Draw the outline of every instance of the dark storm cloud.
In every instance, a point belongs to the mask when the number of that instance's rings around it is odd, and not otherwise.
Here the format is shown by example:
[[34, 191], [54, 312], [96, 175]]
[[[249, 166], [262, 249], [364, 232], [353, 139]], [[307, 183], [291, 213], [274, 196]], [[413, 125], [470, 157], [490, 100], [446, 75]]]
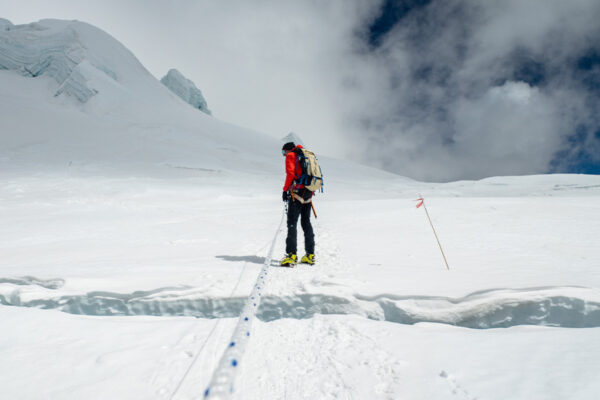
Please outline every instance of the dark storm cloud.
[[402, 1], [394, 0], [385, 0], [381, 6], [376, 18], [369, 26], [368, 39], [369, 44], [373, 47], [377, 47], [381, 44], [381, 40], [405, 17], [415, 10], [430, 3], [431, 0], [406, 0]]
[[390, 0], [384, 3], [383, 11], [395, 4], [402, 10], [393, 27], [386, 26], [377, 40], [373, 40], [373, 27], [381, 17], [368, 28], [361, 38], [366, 48], [359, 52], [379, 74], [375, 77], [359, 72], [365, 79], [359, 87], [379, 88], [365, 95], [365, 91], [358, 93], [370, 107], [363, 110], [352, 109], [354, 139], [367, 147], [366, 158], [388, 169], [420, 179], [443, 180], [483, 177], [493, 175], [578, 171], [584, 162], [587, 166], [599, 163], [598, 132], [600, 125], [597, 114], [600, 61], [600, 31], [597, 22], [600, 15], [600, 3], [593, 1], [499, 1], [483, 2], [472, 0], [454, 1], [406, 2]]

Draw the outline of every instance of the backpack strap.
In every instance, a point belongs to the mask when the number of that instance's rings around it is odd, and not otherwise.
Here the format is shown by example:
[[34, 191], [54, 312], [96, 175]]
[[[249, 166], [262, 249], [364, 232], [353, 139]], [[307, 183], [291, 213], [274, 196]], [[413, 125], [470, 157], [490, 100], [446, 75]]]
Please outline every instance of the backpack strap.
[[302, 204], [308, 204], [312, 202], [312, 197], [306, 200], [301, 196], [298, 194], [294, 192], [292, 192], [292, 197], [298, 201]]

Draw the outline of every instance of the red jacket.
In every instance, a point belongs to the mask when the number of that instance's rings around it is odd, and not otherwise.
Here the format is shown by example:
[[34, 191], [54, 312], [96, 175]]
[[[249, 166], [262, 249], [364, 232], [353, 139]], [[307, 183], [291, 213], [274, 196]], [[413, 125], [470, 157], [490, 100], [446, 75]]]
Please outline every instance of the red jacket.
[[283, 191], [293, 190], [298, 189], [304, 188], [304, 185], [297, 184], [293, 184], [293, 182], [298, 180], [302, 174], [302, 172], [298, 156], [293, 150], [302, 148], [302, 145], [298, 145], [286, 155], [285, 165], [286, 173], [286, 179], [283, 187]]

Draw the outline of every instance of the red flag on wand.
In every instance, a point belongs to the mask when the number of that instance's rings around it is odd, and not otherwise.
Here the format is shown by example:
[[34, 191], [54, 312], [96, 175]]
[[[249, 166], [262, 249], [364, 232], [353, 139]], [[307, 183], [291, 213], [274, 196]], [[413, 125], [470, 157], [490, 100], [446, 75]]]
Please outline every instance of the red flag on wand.
[[419, 202], [416, 206], [416, 208], [418, 208], [423, 205], [423, 203], [424, 199], [422, 198], [418, 198], [420, 199], [414, 200]]

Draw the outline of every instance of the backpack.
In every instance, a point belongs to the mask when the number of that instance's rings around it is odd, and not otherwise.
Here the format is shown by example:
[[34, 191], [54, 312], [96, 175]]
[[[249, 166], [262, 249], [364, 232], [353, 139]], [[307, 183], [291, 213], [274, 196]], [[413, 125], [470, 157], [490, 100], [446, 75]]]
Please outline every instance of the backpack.
[[309, 190], [313, 192], [320, 189], [322, 193], [323, 179], [322, 172], [315, 154], [311, 151], [303, 148], [294, 150], [298, 157], [302, 171], [302, 174], [297, 183], [304, 185]]

